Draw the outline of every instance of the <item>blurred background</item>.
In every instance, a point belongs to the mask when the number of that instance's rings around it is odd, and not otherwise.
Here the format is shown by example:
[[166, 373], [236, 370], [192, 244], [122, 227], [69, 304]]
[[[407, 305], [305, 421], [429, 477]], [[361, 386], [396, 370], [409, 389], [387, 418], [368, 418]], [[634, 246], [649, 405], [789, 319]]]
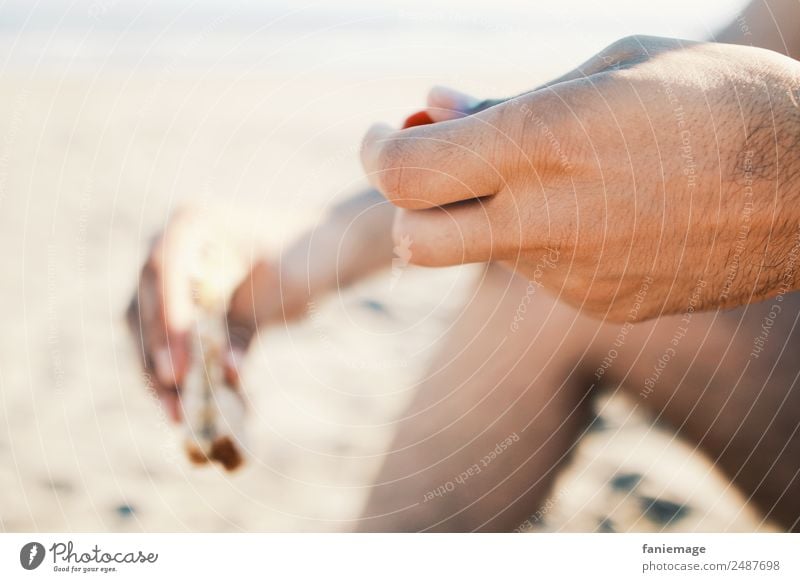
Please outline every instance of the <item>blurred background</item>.
[[[636, 33], [704, 39], [735, 16], [743, 2], [730, 0], [635, 2], [424, 1], [318, 2], [215, 0], [10, 0], [0, 6], [0, 295], [0, 531], [335, 531], [351, 528], [393, 433], [393, 420], [410, 398], [429, 352], [457, 310], [474, 270], [409, 271], [395, 287], [379, 276], [320, 305], [313, 318], [288, 329], [268, 330], [247, 361], [244, 380], [251, 403], [249, 464], [237, 474], [190, 466], [183, 458], [178, 437], [146, 390], [122, 317], [148, 244], [176, 206], [229, 204], [251, 219], [252, 235], [267, 239], [276, 250], [363, 183], [356, 148], [365, 129], [377, 119], [395, 123], [422, 106], [429, 86], [445, 84], [485, 97], [515, 94], [568, 70], [621, 36]], [[560, 505], [585, 507], [581, 492], [592, 490], [591, 470]]]

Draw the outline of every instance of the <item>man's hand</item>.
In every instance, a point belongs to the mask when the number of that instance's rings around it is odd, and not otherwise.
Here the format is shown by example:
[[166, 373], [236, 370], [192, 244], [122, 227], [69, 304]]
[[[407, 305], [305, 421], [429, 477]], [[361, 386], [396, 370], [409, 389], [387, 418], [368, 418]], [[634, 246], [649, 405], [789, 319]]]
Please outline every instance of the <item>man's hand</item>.
[[[150, 375], [156, 392], [172, 418], [177, 421], [180, 417], [180, 388], [194, 354], [190, 354], [190, 335], [196, 315], [195, 298], [202, 287], [225, 299], [230, 298], [227, 314], [229, 338], [229, 349], [225, 356], [225, 373], [230, 385], [238, 385], [238, 365], [258, 326], [297, 316], [304, 308], [301, 290], [287, 290], [285, 281], [280, 280], [277, 267], [272, 261], [261, 257], [249, 262], [235, 228], [226, 228], [213, 214], [187, 209], [175, 214], [153, 244], [142, 270], [137, 291], [130, 304], [127, 315], [128, 322], [140, 349], [143, 366]], [[218, 264], [210, 270], [200, 271], [196, 268], [210, 253], [218, 258]]]
[[[226, 377], [230, 385], [238, 385], [238, 366], [259, 327], [292, 322], [304, 314], [312, 297], [319, 299], [392, 263], [391, 224], [396, 210], [377, 192], [371, 189], [353, 196], [331, 209], [327, 218], [293, 242], [278, 257], [270, 258], [263, 252], [253, 252], [254, 242], [243, 234], [247, 229], [237, 220], [221, 220], [229, 212], [212, 212], [190, 209], [176, 213], [152, 245], [142, 270], [137, 291], [129, 305], [127, 320], [139, 347], [143, 366], [152, 378], [155, 390], [174, 419], [180, 419], [180, 389], [191, 360], [189, 336], [196, 316], [195, 300], [204, 288], [228, 304], [227, 321], [229, 349], [225, 355]], [[198, 261], [207, 268], [196, 269]], [[446, 107], [456, 106], [447, 100]]]
[[619, 41], [571, 73], [546, 86], [467, 117], [400, 131], [376, 125], [366, 135], [361, 159], [372, 182], [395, 204], [405, 209], [395, 219], [395, 238], [410, 237], [412, 262], [430, 267], [499, 259], [583, 310], [611, 320], [638, 320], [687, 310], [741, 305], [799, 287], [800, 255], [800, 63], [764, 49], [634, 36]]

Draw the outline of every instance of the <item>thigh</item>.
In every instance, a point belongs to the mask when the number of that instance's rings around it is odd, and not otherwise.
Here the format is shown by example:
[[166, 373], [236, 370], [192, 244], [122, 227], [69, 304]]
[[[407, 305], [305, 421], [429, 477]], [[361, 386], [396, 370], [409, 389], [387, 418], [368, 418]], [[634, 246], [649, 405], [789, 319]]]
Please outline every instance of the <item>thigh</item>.
[[797, 325], [800, 312], [800, 295], [786, 296], [730, 312], [670, 317], [635, 328], [614, 375], [639, 404], [647, 407], [700, 447], [767, 516], [789, 529], [797, 529], [800, 518], [800, 393], [796, 385], [800, 368], [800, 332]]
[[397, 432], [359, 526], [366, 531], [468, 531], [475, 530], [510, 531], [543, 504], [557, 470], [589, 420], [587, 371], [582, 358], [599, 326], [550, 298], [538, 287], [498, 266], [489, 266], [475, 294], [443, 340], [426, 376], [420, 381], [414, 401], [397, 423]]

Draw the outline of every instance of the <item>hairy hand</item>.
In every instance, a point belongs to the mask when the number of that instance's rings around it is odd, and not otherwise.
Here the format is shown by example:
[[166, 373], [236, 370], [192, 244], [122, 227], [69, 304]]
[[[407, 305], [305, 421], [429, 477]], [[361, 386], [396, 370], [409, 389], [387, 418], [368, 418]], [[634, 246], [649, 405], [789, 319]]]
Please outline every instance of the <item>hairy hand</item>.
[[740, 305], [797, 288], [798, 230], [800, 223], [800, 63], [764, 49], [647, 37], [630, 37], [617, 42], [574, 71], [548, 85], [466, 117], [399, 131], [381, 125], [373, 127], [366, 136], [361, 159], [372, 182], [402, 210], [395, 221], [395, 237], [411, 239], [411, 262], [432, 267], [499, 259], [583, 310], [611, 320], [637, 320], [688, 310]]

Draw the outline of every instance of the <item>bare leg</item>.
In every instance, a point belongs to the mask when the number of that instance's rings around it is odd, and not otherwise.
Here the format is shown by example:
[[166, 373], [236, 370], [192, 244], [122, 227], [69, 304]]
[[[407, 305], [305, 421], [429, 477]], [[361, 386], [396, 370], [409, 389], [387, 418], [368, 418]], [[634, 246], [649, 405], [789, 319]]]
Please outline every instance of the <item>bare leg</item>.
[[[672, 425], [687, 439], [698, 444], [751, 500], [769, 517], [789, 529], [800, 530], [800, 390], [797, 386], [800, 346], [800, 330], [796, 329], [800, 312], [800, 295], [786, 295], [779, 302], [775, 299], [724, 314], [697, 314], [692, 317], [685, 337], [680, 331], [687, 326], [678, 316], [636, 327], [626, 344], [623, 357], [614, 364], [613, 375], [636, 400]], [[659, 364], [668, 352], [669, 362]], [[770, 318], [770, 311], [778, 317]]]
[[[590, 420], [587, 398], [591, 382], [580, 358], [598, 324], [582, 317], [499, 266], [490, 266], [477, 292], [447, 336], [420, 386], [414, 401], [398, 424], [398, 431], [359, 525], [363, 531], [511, 531], [543, 503], [559, 467]], [[512, 320], [524, 301], [524, 318], [515, 332], [511, 330]]]
[[[800, 391], [795, 388], [800, 335], [795, 329], [800, 306], [800, 296], [786, 296], [757, 358], [751, 355], [775, 300], [725, 314], [694, 314], [688, 322], [676, 316], [634, 326], [619, 343], [621, 325], [598, 325], [536, 291], [517, 332], [510, 333], [509, 325], [528, 289], [526, 282], [511, 277], [501, 267], [490, 267], [478, 292], [444, 342], [400, 427], [359, 526], [366, 531], [513, 529], [545, 502], [555, 473], [588, 422], [587, 396], [592, 385], [620, 383], [639, 405], [646, 407], [706, 453], [766, 515], [789, 529], [799, 529], [800, 510]], [[518, 440], [484, 467], [480, 460], [500, 442], [516, 433]], [[610, 353], [616, 354], [610, 366], [598, 377], [595, 373]], [[475, 475], [463, 474], [476, 464], [482, 470]]]

